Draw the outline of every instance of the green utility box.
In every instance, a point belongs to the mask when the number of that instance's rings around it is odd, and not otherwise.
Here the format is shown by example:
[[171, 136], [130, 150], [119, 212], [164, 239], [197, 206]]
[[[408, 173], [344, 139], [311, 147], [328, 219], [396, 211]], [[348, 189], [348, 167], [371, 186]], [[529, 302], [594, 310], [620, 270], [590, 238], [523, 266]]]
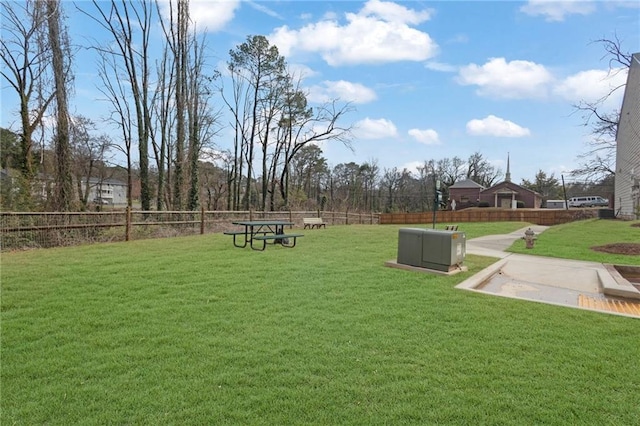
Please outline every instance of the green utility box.
[[466, 253], [466, 238], [464, 232], [413, 228], [402, 228], [399, 230], [397, 263], [402, 264], [436, 270], [449, 272], [461, 266], [464, 260]]

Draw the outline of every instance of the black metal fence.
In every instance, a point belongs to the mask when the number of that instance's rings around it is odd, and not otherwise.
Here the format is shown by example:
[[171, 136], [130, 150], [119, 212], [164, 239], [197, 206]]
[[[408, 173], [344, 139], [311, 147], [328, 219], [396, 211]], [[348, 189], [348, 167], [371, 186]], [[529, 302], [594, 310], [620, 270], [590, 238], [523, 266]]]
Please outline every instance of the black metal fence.
[[161, 238], [220, 232], [233, 228], [232, 221], [268, 219], [291, 221], [301, 228], [304, 217], [322, 217], [324, 221], [330, 225], [359, 224], [378, 224], [380, 215], [375, 213], [359, 213], [324, 211], [282, 211], [276, 212], [264, 211], [143, 211], [121, 210], [123, 211], [96, 212], [0, 212], [1, 251], [5, 251], [38, 248], [46, 248], [105, 242], [124, 241], [153, 238]]

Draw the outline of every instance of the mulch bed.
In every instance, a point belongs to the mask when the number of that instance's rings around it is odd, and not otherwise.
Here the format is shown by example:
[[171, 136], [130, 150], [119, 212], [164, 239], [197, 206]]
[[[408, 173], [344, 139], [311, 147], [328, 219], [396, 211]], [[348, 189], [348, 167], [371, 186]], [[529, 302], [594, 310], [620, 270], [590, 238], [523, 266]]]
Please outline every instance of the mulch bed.
[[591, 247], [592, 250], [602, 252], [610, 253], [614, 254], [633, 255], [640, 255], [640, 243], [614, 243], [612, 244], [607, 244], [607, 245]]

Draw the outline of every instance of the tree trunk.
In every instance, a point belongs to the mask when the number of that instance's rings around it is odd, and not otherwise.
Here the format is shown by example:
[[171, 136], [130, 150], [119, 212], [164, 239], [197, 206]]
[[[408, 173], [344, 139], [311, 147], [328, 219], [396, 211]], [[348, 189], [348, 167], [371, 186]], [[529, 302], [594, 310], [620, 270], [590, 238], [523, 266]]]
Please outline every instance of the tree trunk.
[[55, 206], [58, 211], [69, 211], [73, 198], [73, 187], [71, 171], [71, 156], [69, 134], [69, 121], [67, 91], [68, 68], [65, 62], [65, 54], [63, 47], [65, 37], [61, 34], [60, 23], [61, 18], [60, 11], [60, 0], [50, 0], [46, 2], [47, 8], [49, 36], [49, 41], [52, 52], [52, 64], [56, 91], [57, 123], [55, 142], [56, 166]]

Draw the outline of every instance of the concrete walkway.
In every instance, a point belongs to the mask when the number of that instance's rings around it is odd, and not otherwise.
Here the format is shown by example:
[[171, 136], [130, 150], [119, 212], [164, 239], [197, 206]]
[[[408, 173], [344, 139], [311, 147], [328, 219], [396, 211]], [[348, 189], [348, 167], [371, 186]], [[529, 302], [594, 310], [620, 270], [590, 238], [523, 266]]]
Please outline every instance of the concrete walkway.
[[504, 235], [494, 235], [471, 239], [466, 242], [466, 253], [499, 258], [500, 260], [457, 286], [458, 288], [501, 296], [611, 313], [640, 318], [640, 292], [629, 283], [617, 276], [614, 271], [601, 263], [580, 261], [510, 253], [504, 251], [516, 241], [524, 236], [525, 231], [529, 228], [537, 235], [545, 231], [549, 227], [533, 225]]
[[520, 229], [509, 234], [497, 235], [490, 235], [468, 240], [466, 244], [466, 249], [467, 253], [485, 256], [503, 258], [508, 256], [511, 254], [504, 251], [510, 247], [515, 241], [524, 237], [526, 230], [530, 228], [537, 235], [549, 228], [548, 226], [532, 225], [532, 226]]

